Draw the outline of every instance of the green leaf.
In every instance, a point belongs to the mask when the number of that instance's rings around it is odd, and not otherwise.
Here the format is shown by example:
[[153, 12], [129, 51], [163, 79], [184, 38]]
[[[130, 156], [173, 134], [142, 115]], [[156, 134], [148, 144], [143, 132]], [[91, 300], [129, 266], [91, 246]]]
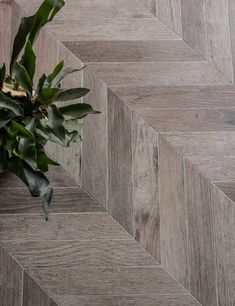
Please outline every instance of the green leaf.
[[51, 87], [58, 87], [62, 80], [67, 76], [73, 73], [83, 70], [85, 67], [85, 66], [79, 69], [67, 68], [66, 68], [61, 71], [54, 79], [51, 85]]
[[2, 67], [0, 70], [0, 88], [4, 87], [3, 86], [4, 80], [5, 80], [6, 72], [6, 67], [4, 63]]
[[82, 121], [79, 119], [69, 119], [65, 121], [64, 125], [68, 133], [70, 138], [70, 142], [77, 142], [77, 143], [81, 142], [82, 138], [82, 134], [81, 136], [83, 125], [84, 125]]
[[32, 82], [26, 70], [22, 65], [17, 62], [16, 61], [13, 67], [13, 71], [12, 73], [13, 77], [20, 86], [31, 96], [32, 94]]
[[[11, 111], [9, 111], [5, 109], [0, 109], [0, 129], [2, 128], [8, 123], [15, 117], [14, 113]], [[1, 143], [0, 145], [1, 147]]]
[[52, 83], [53, 81], [59, 73], [60, 73], [64, 66], [64, 61], [61, 61], [55, 68], [53, 72], [48, 76], [46, 78], [44, 84], [44, 88], [56, 87], [57, 86], [52, 86]]
[[41, 171], [46, 172], [48, 171], [48, 165], [54, 165], [59, 166], [59, 164], [51, 159], [47, 156], [42, 145], [38, 144], [37, 145], [37, 162], [38, 166]]
[[38, 87], [37, 85], [36, 95], [39, 97], [41, 94], [44, 84], [44, 83], [46, 79], [46, 75], [44, 73], [39, 80]]
[[27, 41], [24, 54], [20, 62], [20, 63], [26, 70], [32, 82], [34, 77], [36, 64], [36, 57], [32, 47], [32, 45], [30, 41]]
[[79, 104], [74, 104], [62, 107], [59, 108], [59, 110], [64, 116], [68, 116], [79, 119], [86, 117], [89, 114], [97, 114], [101, 112], [99, 112], [94, 110], [91, 106], [91, 105], [83, 103], [77, 103]]
[[61, 89], [57, 88], [45, 88], [44, 90], [43, 88], [39, 97], [39, 101], [46, 105], [49, 105], [56, 100], [61, 91]]
[[31, 17], [25, 17], [21, 19], [21, 22], [16, 36], [13, 45], [13, 49], [11, 59], [10, 68], [10, 72], [12, 76], [12, 72], [15, 61], [18, 59], [20, 53], [24, 47], [29, 34], [32, 29], [34, 22], [34, 16], [29, 16]]
[[0, 108], [3, 108], [11, 110], [16, 116], [23, 116], [23, 110], [19, 104], [15, 101], [10, 98], [5, 96], [1, 91], [0, 93]]
[[65, 90], [60, 93], [57, 97], [57, 101], [64, 101], [75, 100], [80, 98], [86, 95], [89, 91], [89, 89], [83, 88], [74, 88], [66, 90]]

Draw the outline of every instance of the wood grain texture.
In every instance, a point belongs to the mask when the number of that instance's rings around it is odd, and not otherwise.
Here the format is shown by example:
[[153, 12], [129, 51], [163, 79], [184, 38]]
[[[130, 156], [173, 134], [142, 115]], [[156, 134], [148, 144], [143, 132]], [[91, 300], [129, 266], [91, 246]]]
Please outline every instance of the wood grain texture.
[[27, 272], [24, 272], [24, 279], [23, 298], [23, 306], [31, 306], [35, 305], [40, 306], [51, 306], [50, 304], [51, 300], [49, 296], [47, 294], [32, 278]]
[[234, 202], [235, 202], [235, 183], [234, 181], [226, 182], [227, 181], [220, 182], [218, 181], [214, 183], [219, 189], [223, 192]]
[[84, 268], [62, 269], [51, 268], [47, 269], [29, 269], [28, 272], [52, 297], [58, 295], [76, 295], [78, 291], [80, 295], [102, 295], [104, 291], [108, 295], [143, 295], [172, 294], [182, 294], [187, 292], [181, 286], [160, 267], [115, 267], [113, 268]]
[[103, 295], [91, 296], [66, 296], [62, 297], [58, 296], [54, 297], [59, 306], [64, 306], [62, 305], [71, 306], [78, 306], [76, 305], [85, 306], [137, 306], [135, 305], [142, 306], [157, 306], [155, 305], [162, 306], [199, 306], [200, 304], [195, 301], [191, 296], [184, 295], [180, 295], [158, 295], [152, 296], [148, 295], [142, 296], [107, 296]]
[[182, 28], [181, 7], [181, 0], [156, 0], [156, 14], [159, 19], [177, 34], [181, 37], [182, 37]]
[[177, 109], [188, 108], [188, 109], [193, 108], [230, 108], [234, 107], [235, 95], [235, 86], [222, 86], [218, 85], [214, 86], [202, 86], [180, 86], [176, 87], [172, 86], [133, 86], [119, 87], [112, 86], [111, 89], [117, 95], [133, 109], [147, 109], [151, 108], [155, 115], [155, 110], [160, 108], [169, 109], [173, 108]]
[[[80, 188], [55, 188], [50, 208], [51, 213], [64, 213], [97, 212], [104, 212], [104, 210], [94, 199], [89, 196]], [[27, 188], [22, 188], [18, 189], [0, 189], [0, 214], [10, 214], [14, 213], [21, 214], [33, 214], [42, 212], [42, 200], [38, 198], [34, 198], [33, 199]]]
[[126, 266], [156, 266], [160, 264], [155, 260], [134, 240], [100, 240], [71, 241], [53, 241], [49, 240], [47, 241], [5, 242], [3, 245], [16, 260], [25, 268], [37, 268], [37, 269], [54, 267], [55, 268], [91, 267], [103, 267]]
[[[155, 17], [151, 18], [123, 18], [119, 19], [105, 18], [91, 18], [87, 19], [81, 18], [77, 21], [69, 21], [69, 20], [53, 22], [48, 28], [50, 32], [57, 38], [62, 41], [91, 41], [128, 40], [132, 41], [139, 40], [161, 40], [167, 39], [178, 40], [179, 38], [159, 21]], [[70, 31], [70, 29], [72, 25], [73, 31]]]
[[91, 193], [97, 200], [100, 203], [107, 209], [108, 208], [107, 197], [108, 189], [107, 191], [108, 179], [108, 162], [107, 139], [107, 86], [99, 79], [93, 75], [90, 71], [86, 70], [84, 73], [84, 79], [83, 86], [90, 89], [90, 93], [84, 98], [84, 102], [92, 105], [97, 110], [101, 111], [101, 114], [89, 116], [85, 121], [83, 133], [84, 139], [82, 144], [81, 167], [81, 180], [83, 187]]
[[182, 41], [178, 40], [143, 41], [78, 41], [64, 42], [65, 46], [70, 49], [73, 53], [85, 62], [89, 63], [90, 62], [178, 62], [203, 61], [205, 60], [201, 57], [192, 49]]
[[14, 214], [6, 216], [7, 215], [0, 215], [0, 240], [4, 241], [9, 240], [27, 241], [28, 240], [71, 240], [100, 239], [132, 239], [123, 228], [117, 223], [113, 219], [108, 213], [91, 213], [83, 214], [51, 214], [48, 222], [46, 222], [42, 215], [29, 215], [31, 216]]
[[108, 210], [115, 219], [129, 232], [133, 235], [133, 200], [132, 177], [132, 155], [131, 114], [131, 110], [110, 91], [108, 91], [108, 108], [107, 112], [108, 122], [108, 178], [109, 176], [108, 185]]
[[235, 4], [233, 0], [228, 0], [228, 7], [229, 25], [230, 30], [231, 48], [232, 61], [233, 71], [233, 78], [235, 75], [235, 17], [234, 19], [235, 13]]
[[132, 112], [132, 133], [133, 137], [132, 141], [133, 177], [133, 191], [134, 213], [134, 232], [136, 240], [149, 252], [160, 261], [160, 225], [159, 202], [159, 187], [158, 183], [159, 179], [158, 172], [158, 134], [139, 116], [134, 112]]
[[2, 306], [21, 306], [22, 297], [23, 277], [23, 271], [19, 264], [8, 254], [8, 252], [0, 246], [0, 272], [1, 270], [0, 277], [0, 301]]
[[159, 165], [160, 187], [160, 219], [161, 225], [160, 229], [161, 241], [161, 264], [168, 271], [187, 289], [189, 289], [188, 276], [188, 253], [187, 234], [186, 205], [184, 199], [184, 169], [182, 156], [178, 154], [166, 140], [163, 136], [159, 136]]
[[176, 63], [138, 63], [138, 65], [135, 63], [96, 63], [88, 64], [89, 69], [104, 81], [109, 87], [110, 85], [125, 86], [135, 85], [142, 86], [163, 86], [192, 85], [209, 84], [214, 85], [212, 84], [224, 85], [229, 83], [224, 77], [217, 73], [212, 66], [205, 62]]
[[[1, 41], [0, 48], [0, 56], [2, 61], [6, 63], [7, 67], [9, 66], [10, 55], [11, 51], [11, 35], [12, 29], [11, 31], [12, 23], [12, 11], [11, 2], [10, 0], [6, 0], [4, 1], [0, 1], [0, 43]], [[1, 65], [2, 67], [2, 62]]]
[[194, 109], [173, 109], [158, 109], [156, 113], [154, 109], [144, 109], [138, 109], [138, 114], [142, 116], [153, 128], [160, 132], [201, 132], [210, 131], [214, 132], [219, 131], [235, 131], [235, 108], [223, 109], [200, 109], [202, 108]]
[[138, 2], [144, 5], [151, 13], [155, 15], [156, 13], [156, 0], [138, 0]]

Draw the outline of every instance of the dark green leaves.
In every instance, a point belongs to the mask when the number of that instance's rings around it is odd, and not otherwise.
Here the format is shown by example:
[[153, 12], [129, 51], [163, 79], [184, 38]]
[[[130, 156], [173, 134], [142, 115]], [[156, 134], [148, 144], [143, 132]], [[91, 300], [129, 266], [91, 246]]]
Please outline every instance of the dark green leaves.
[[4, 80], [5, 80], [6, 72], [6, 67], [4, 63], [2, 67], [0, 70], [0, 88], [4, 87], [3, 86]]
[[20, 63], [26, 70], [31, 81], [33, 80], [35, 72], [36, 58], [35, 54], [33, 50], [32, 45], [30, 41], [28, 41], [25, 48], [25, 52], [20, 62]]
[[22, 65], [17, 62], [15, 62], [13, 67], [13, 71], [12, 73], [13, 77], [18, 84], [31, 96], [32, 94], [32, 82], [26, 70]]
[[23, 115], [23, 110], [21, 106], [15, 101], [10, 98], [6, 97], [0, 90], [0, 108], [3, 108], [11, 110], [16, 116], [20, 116]]
[[80, 119], [85, 117], [89, 114], [97, 114], [101, 112], [99, 112], [94, 110], [91, 106], [91, 105], [83, 103], [78, 103], [80, 104], [74, 104], [62, 107], [59, 108], [60, 112], [65, 116], [69, 116], [74, 118], [78, 118]]
[[57, 98], [58, 101], [66, 101], [78, 99], [86, 95], [89, 91], [89, 89], [83, 88], [73, 88], [71, 89], [65, 90], [60, 93]]

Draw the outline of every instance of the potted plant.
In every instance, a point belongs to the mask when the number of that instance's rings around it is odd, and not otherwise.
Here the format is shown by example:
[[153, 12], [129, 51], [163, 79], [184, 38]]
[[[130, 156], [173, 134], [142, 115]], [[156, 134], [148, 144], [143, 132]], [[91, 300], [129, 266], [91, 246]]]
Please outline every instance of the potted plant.
[[59, 165], [47, 156], [44, 148], [46, 143], [50, 141], [61, 145], [67, 147], [73, 142], [79, 142], [82, 140], [81, 133], [83, 124], [82, 119], [89, 114], [94, 114], [98, 113], [88, 104], [80, 103], [58, 107], [55, 102], [60, 101], [69, 101], [81, 98], [87, 94], [89, 90], [85, 88], [79, 88], [65, 89], [61, 87], [61, 82], [66, 76], [80, 70], [71, 68], [64, 68], [64, 61], [60, 62], [49, 75], [42, 74], [36, 87], [34, 87], [34, 78], [36, 66], [36, 56], [34, 52], [34, 45], [40, 31], [48, 22], [52, 21], [57, 12], [64, 6], [65, 2], [62, 0], [45, 0], [36, 13], [32, 16], [22, 18], [17, 34], [14, 41], [10, 65], [8, 74], [4, 63], [0, 71], [0, 173], [8, 171], [15, 173], [28, 187], [31, 194], [35, 197], [40, 197], [42, 200], [46, 220], [48, 219], [49, 207], [52, 198], [53, 190], [45, 174], [48, 170], [48, 165]]

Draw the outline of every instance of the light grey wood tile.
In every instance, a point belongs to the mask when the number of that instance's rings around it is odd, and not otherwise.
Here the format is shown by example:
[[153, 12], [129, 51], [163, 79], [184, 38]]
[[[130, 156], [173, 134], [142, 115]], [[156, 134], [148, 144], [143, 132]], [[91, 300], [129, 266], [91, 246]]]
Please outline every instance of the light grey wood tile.
[[84, 128], [83, 135], [84, 139], [82, 145], [81, 166], [82, 186], [92, 194], [97, 200], [100, 203], [107, 209], [108, 207], [107, 200], [108, 168], [107, 134], [107, 86], [100, 80], [93, 75], [90, 71], [86, 70], [84, 73], [84, 87], [89, 88], [91, 92], [84, 98], [84, 102], [92, 105], [97, 110], [101, 111], [101, 114], [89, 116], [84, 122]]
[[164, 137], [180, 152], [186, 157], [193, 157], [210, 156], [208, 155], [215, 156], [235, 156], [235, 132], [213, 132], [195, 133], [164, 133]]
[[[78, 185], [72, 178], [68, 173], [66, 173], [62, 167], [55, 166], [49, 168], [49, 171], [45, 174], [50, 181], [53, 187], [78, 187]], [[13, 173], [7, 172], [5, 173], [1, 173], [0, 176], [0, 188], [11, 188], [9, 189], [20, 188], [25, 187], [24, 183], [15, 175]]]
[[206, 28], [204, 0], [182, 0], [182, 36], [185, 41], [189, 43], [190, 46], [198, 52], [205, 57], [207, 56], [206, 43]]
[[156, 14], [159, 19], [160, 19], [179, 36], [182, 37], [182, 27], [181, 6], [181, 0], [156, 0]]
[[15, 240], [21, 241], [34, 240], [42, 239], [40, 240], [75, 240], [98, 239], [132, 239], [130, 235], [107, 213], [85, 213], [83, 214], [51, 214], [48, 222], [46, 222], [42, 214], [28, 215], [0, 215], [0, 241]]
[[235, 108], [225, 109], [191, 109], [159, 109], [157, 111], [154, 109], [146, 109], [138, 109], [138, 113], [155, 129], [160, 132], [195, 132], [214, 131], [212, 132], [221, 131], [235, 131]]
[[166, 86], [189, 85], [212, 84], [224, 85], [229, 83], [222, 75], [218, 74], [212, 66], [205, 62], [179, 63], [138, 63], [138, 65], [135, 63], [98, 63], [88, 64], [89, 68], [108, 85], [127, 86], [135, 85], [144, 86]]
[[222, 86], [219, 85], [215, 86], [181, 86], [177, 87], [167, 86], [162, 87], [158, 86], [153, 87], [149, 86], [138, 86], [118, 87], [112, 86], [111, 90], [134, 109], [143, 108], [157, 108], [155, 109], [164, 108], [176, 108], [174, 109], [183, 108], [217, 108], [234, 107], [235, 95], [235, 90], [234, 86]]
[[[61, 41], [90, 41], [125, 40], [153, 40], [171, 39], [176, 40], [180, 39], [176, 35], [159, 21], [155, 17], [151, 18], [123, 18], [119, 19], [107, 18], [89, 18], [87, 19], [81, 18], [77, 21], [56, 21], [48, 27], [49, 31]], [[70, 30], [72, 26], [73, 31]]]
[[108, 121], [108, 175], [109, 179], [108, 184], [108, 210], [115, 219], [129, 232], [133, 235], [133, 202], [132, 167], [132, 155], [131, 114], [131, 110], [117, 97], [108, 90], [108, 109], [107, 113]]
[[133, 175], [133, 188], [134, 216], [134, 221], [135, 237], [140, 244], [157, 259], [160, 260], [160, 221], [159, 206], [158, 163], [158, 134], [139, 116], [134, 111], [132, 114], [132, 131], [133, 137], [132, 141]]
[[51, 296], [60, 295], [76, 295], [78, 292], [82, 295], [102, 295], [104, 292], [108, 295], [140, 295], [175, 294], [182, 294], [186, 292], [181, 285], [180, 285], [160, 267], [115, 267], [113, 268], [84, 268], [62, 269], [32, 269], [28, 270], [30, 274]]
[[235, 202], [235, 183], [234, 181], [228, 182], [218, 182], [220, 181], [213, 183], [221, 190], [234, 202]]
[[207, 58], [213, 66], [230, 80], [233, 81], [233, 73], [232, 60], [231, 47], [230, 34], [228, 12], [228, 0], [222, 0], [218, 1], [210, 0], [205, 0], [205, 8], [206, 30], [206, 40]]
[[163, 40], [159, 41], [84, 41], [64, 42], [65, 46], [67, 47], [84, 62], [177, 62], [204, 61], [204, 59], [200, 56], [184, 42], [179, 40]]
[[85, 17], [89, 18], [93, 17], [100, 18], [140, 18], [145, 17], [143, 18], [153, 17], [151, 13], [146, 9], [140, 5], [137, 1], [129, 0], [79, 0], [79, 2], [76, 0], [69, 0], [66, 4], [62, 12], [63, 14], [63, 18], [69, 20], [77, 20]]
[[[10, 59], [11, 53], [11, 41], [12, 11], [11, 1], [7, 0], [5, 1], [0, 1], [0, 42], [1, 40], [0, 49], [1, 60], [2, 61], [6, 63], [7, 66], [9, 66]], [[3, 63], [1, 62], [1, 67]]]
[[138, 0], [138, 2], [144, 5], [151, 13], [155, 15], [156, 13], [156, 0]]
[[[80, 188], [55, 188], [54, 191], [52, 200], [50, 208], [50, 213], [69, 213], [92, 212], [104, 212], [104, 210], [94, 199], [89, 196]], [[32, 213], [42, 213], [42, 200], [38, 198], [33, 198], [30, 193], [26, 188], [21, 188], [19, 189], [4, 189], [0, 190], [0, 214], [10, 214], [15, 213], [19, 214]]]
[[187, 295], [159, 295], [151, 296], [147, 295], [143, 296], [109, 296], [101, 295], [91, 296], [85, 296], [56, 296], [55, 299], [59, 306], [78, 306], [76, 305], [85, 306], [144, 306], [157, 306], [155, 305], [162, 306], [199, 306], [200, 304], [195, 301], [191, 296]]
[[234, 19], [235, 13], [235, 2], [232, 0], [228, 0], [228, 5], [229, 23], [230, 32], [231, 48], [232, 61], [233, 67], [233, 76], [234, 78], [235, 68], [235, 17]]
[[50, 306], [50, 298], [47, 294], [31, 277], [27, 272], [24, 272], [24, 280], [23, 299], [23, 306], [31, 306], [35, 305], [40, 306]]
[[183, 159], [166, 140], [163, 136], [159, 136], [159, 152], [160, 202], [160, 226], [161, 244], [161, 265], [172, 275], [187, 289], [189, 289], [188, 278], [188, 253], [187, 234], [186, 205], [184, 199], [184, 174]]
[[23, 279], [23, 271], [19, 264], [0, 246], [0, 301], [2, 306], [21, 306], [22, 295]]
[[88, 267], [102, 267], [125, 266], [156, 266], [160, 264], [155, 260], [134, 240], [93, 240], [87, 241], [41, 241], [11, 242], [6, 242], [2, 244], [17, 260], [25, 268], [48, 268], [52, 267], [59, 268]]

